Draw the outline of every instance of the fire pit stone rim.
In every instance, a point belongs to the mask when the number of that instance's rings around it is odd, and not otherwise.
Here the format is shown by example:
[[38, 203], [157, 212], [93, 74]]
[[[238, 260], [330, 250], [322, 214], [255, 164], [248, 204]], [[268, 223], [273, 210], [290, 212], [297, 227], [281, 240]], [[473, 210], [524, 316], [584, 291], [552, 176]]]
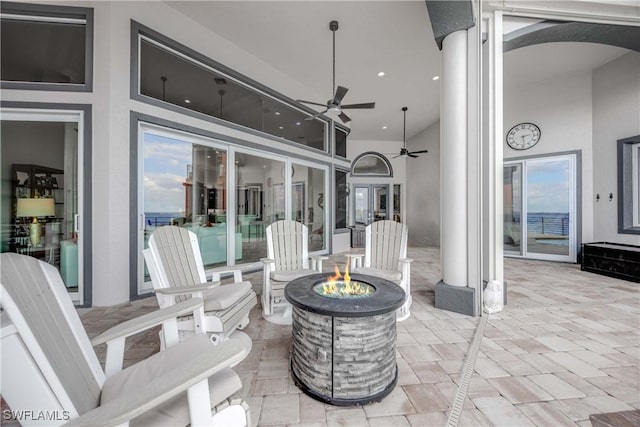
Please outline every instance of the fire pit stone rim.
[[285, 289], [285, 297], [289, 303], [304, 310], [319, 314], [337, 317], [363, 317], [386, 313], [399, 308], [404, 302], [406, 298], [404, 290], [395, 283], [378, 277], [359, 274], [352, 274], [350, 279], [369, 284], [375, 288], [375, 292], [365, 298], [330, 298], [317, 293], [312, 289], [317, 284], [327, 280], [331, 273], [322, 273], [302, 277], [290, 282]]

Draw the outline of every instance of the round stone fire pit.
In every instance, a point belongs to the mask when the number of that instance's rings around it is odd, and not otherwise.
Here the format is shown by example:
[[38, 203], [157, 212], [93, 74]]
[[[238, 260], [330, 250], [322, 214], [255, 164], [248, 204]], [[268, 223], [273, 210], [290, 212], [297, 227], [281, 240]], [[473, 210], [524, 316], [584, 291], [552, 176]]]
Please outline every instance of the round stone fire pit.
[[369, 292], [365, 294], [344, 294], [322, 295], [322, 289], [330, 274], [314, 274], [292, 281], [285, 287], [285, 297], [293, 306], [291, 369], [295, 383], [307, 394], [318, 400], [338, 406], [358, 405], [380, 400], [392, 391], [397, 381], [397, 368], [395, 359], [396, 345], [396, 310], [405, 302], [405, 292], [395, 283], [376, 277], [357, 274], [351, 274], [352, 285], [355, 281]]

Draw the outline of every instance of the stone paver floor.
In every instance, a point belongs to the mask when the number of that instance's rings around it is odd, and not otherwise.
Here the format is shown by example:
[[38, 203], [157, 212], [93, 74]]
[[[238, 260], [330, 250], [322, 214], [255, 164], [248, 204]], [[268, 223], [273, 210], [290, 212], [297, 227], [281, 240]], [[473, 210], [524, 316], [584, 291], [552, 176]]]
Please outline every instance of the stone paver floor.
[[[582, 272], [578, 265], [505, 258], [505, 278], [508, 284], [508, 304], [502, 312], [489, 316], [458, 424], [462, 426], [590, 426], [589, 414], [640, 409], [640, 284]], [[253, 338], [252, 352], [235, 368], [244, 383], [243, 396], [250, 406], [253, 425], [265, 426], [445, 426], [457, 390], [466, 356], [480, 319], [439, 310], [434, 307], [434, 285], [440, 278], [438, 248], [409, 248], [409, 256], [415, 260], [412, 266], [412, 317], [398, 324], [397, 359], [399, 371], [398, 387], [381, 402], [358, 407], [340, 408], [318, 402], [300, 392], [289, 376], [289, 352], [291, 327], [271, 324], [261, 318], [259, 305], [251, 312], [251, 323], [244, 331]], [[80, 309], [83, 322], [91, 337], [123, 320], [157, 308], [155, 297], [107, 308]], [[125, 365], [131, 364], [159, 350], [157, 331], [151, 331], [129, 340]], [[253, 283], [257, 293], [261, 291], [261, 272], [245, 276]], [[344, 256], [337, 255], [324, 264], [327, 271], [333, 268], [333, 259], [343, 263]], [[99, 357], [104, 358], [104, 348], [98, 348]]]

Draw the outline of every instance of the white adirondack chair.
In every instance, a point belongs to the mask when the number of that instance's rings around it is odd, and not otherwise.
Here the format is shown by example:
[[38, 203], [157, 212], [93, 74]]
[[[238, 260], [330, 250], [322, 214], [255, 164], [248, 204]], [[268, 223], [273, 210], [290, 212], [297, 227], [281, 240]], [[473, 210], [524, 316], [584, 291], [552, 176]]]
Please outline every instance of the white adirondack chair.
[[[397, 311], [397, 320], [402, 321], [410, 316], [410, 307], [412, 300], [410, 292], [410, 265], [413, 260], [406, 257], [407, 253], [408, 227], [402, 223], [386, 220], [381, 220], [368, 225], [365, 230], [366, 237], [365, 254], [351, 255], [351, 268], [352, 272], [380, 277], [396, 283], [406, 292], [406, 301]], [[364, 264], [361, 262], [364, 255]]]
[[[155, 230], [149, 239], [149, 247], [143, 253], [160, 307], [167, 307], [191, 297], [201, 297], [204, 301], [204, 307], [194, 316], [179, 317], [178, 328], [182, 337], [190, 335], [197, 331], [206, 332], [214, 343], [224, 341], [233, 335], [237, 339], [243, 339], [247, 345], [251, 346], [251, 339], [245, 334], [239, 331], [248, 325], [250, 311], [257, 303], [257, 298], [250, 282], [242, 280], [242, 272], [239, 268], [223, 267], [210, 270], [212, 282], [208, 282], [200, 252], [197, 236], [192, 232], [184, 228], [173, 226], [164, 226]], [[235, 283], [220, 285], [220, 275], [226, 273], [233, 273]]]
[[268, 321], [279, 324], [292, 324], [291, 306], [284, 297], [284, 288], [292, 280], [308, 275], [322, 272], [322, 262], [327, 256], [317, 256], [311, 257], [311, 267], [308, 251], [308, 230], [306, 226], [298, 222], [290, 220], [280, 220], [273, 223], [266, 228], [268, 258], [261, 259], [264, 265], [263, 274], [263, 290], [262, 297], [263, 317]]
[[[24, 255], [4, 253], [0, 255], [0, 306], [2, 310], [2, 395], [14, 413], [22, 414], [19, 421], [24, 426], [36, 425], [47, 426], [59, 425], [70, 419], [68, 426], [167, 425], [250, 425], [248, 406], [235, 395], [242, 387], [241, 380], [229, 367], [245, 357], [249, 350], [240, 341], [230, 340], [218, 346], [213, 345], [204, 334], [198, 334], [180, 343], [175, 325], [176, 317], [192, 312], [202, 305], [202, 299], [195, 298], [119, 324], [90, 341], [57, 270], [53, 266]], [[170, 347], [122, 371], [125, 338], [161, 324]], [[91, 346], [107, 343], [106, 363], [104, 372]]]

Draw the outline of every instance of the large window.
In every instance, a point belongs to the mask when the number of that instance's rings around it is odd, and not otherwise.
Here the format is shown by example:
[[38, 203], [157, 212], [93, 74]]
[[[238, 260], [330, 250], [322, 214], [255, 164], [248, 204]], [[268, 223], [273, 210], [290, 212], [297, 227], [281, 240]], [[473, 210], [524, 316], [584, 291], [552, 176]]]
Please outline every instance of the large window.
[[[328, 167], [305, 161], [295, 161], [266, 152], [254, 150], [221, 140], [204, 132], [200, 135], [144, 122], [140, 124], [137, 168], [131, 172], [137, 175], [138, 217], [133, 219], [132, 224], [140, 225], [136, 253], [147, 247], [149, 238], [158, 227], [172, 225], [188, 229], [197, 236], [204, 266], [208, 268], [224, 265], [257, 263], [267, 255], [266, 227], [276, 220], [292, 219], [303, 222], [309, 229], [309, 251], [327, 250], [327, 218], [324, 198], [328, 187]], [[151, 284], [141, 256], [136, 265], [137, 294], [151, 291]]]
[[337, 169], [335, 171], [335, 230], [347, 229], [347, 217], [348, 195], [349, 195], [347, 179], [348, 171]]
[[87, 91], [91, 90], [92, 44], [92, 9], [69, 7], [13, 3], [3, 2], [1, 12], [1, 41], [0, 76], [3, 88], [58, 90], [70, 90]]
[[339, 157], [346, 158], [347, 156], [347, 139], [348, 131], [344, 129], [340, 128], [336, 126], [334, 134], [335, 148], [335, 155]]
[[618, 232], [625, 234], [640, 234], [640, 135], [623, 139], [618, 141]]
[[205, 58], [196, 59], [188, 54], [176, 42], [173, 47], [169, 47], [149, 37], [139, 35], [139, 94], [176, 106], [268, 134], [275, 137], [326, 152], [327, 148], [325, 137], [327, 122], [320, 119], [307, 120], [313, 114], [287, 104], [244, 82], [229, 72], [220, 71], [221, 65]]

